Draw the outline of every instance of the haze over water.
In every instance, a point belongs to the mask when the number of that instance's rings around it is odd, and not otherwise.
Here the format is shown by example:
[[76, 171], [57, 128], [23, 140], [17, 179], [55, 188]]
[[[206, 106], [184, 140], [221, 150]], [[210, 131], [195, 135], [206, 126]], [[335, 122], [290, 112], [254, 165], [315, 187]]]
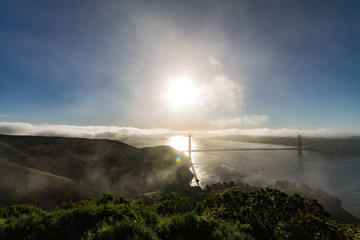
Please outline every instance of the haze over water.
[[[250, 151], [203, 152], [192, 152], [192, 159], [201, 187], [215, 183], [228, 181], [241, 182], [247, 183], [251, 185], [265, 187], [276, 182], [278, 180], [288, 180], [289, 182], [304, 183], [315, 189], [321, 189], [342, 201], [342, 207], [360, 219], [360, 174], [360, 164], [359, 157], [347, 156], [343, 157], [324, 157], [318, 153], [309, 151], [303, 151], [303, 157], [298, 159], [297, 151], [291, 150], [252, 150]], [[209, 149], [232, 148], [287, 148], [287, 146], [229, 141], [225, 140], [206, 139], [192, 138], [192, 150]], [[151, 138], [129, 138], [121, 140], [138, 147], [161, 145], [169, 145], [180, 151], [188, 151], [188, 137], [175, 137]]]

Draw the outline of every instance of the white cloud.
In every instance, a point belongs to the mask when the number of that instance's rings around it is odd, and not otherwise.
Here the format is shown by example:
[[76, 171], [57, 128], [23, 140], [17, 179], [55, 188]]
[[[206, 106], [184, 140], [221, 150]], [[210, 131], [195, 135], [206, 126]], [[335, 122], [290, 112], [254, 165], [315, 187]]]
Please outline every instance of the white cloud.
[[200, 94], [200, 105], [203, 109], [207, 109], [209, 111], [214, 111], [218, 113], [224, 113], [232, 111], [239, 108], [238, 107], [242, 104], [244, 87], [242, 86], [225, 75], [218, 75], [206, 84], [202, 85], [199, 90]]
[[220, 128], [238, 127], [259, 125], [265, 123], [269, 121], [269, 117], [265, 115], [244, 115], [246, 116], [235, 118], [224, 118], [213, 121], [211, 121], [211, 125]]
[[213, 66], [217, 67], [222, 66], [222, 62], [216, 58], [214, 57], [208, 57], [208, 63], [212, 66]]

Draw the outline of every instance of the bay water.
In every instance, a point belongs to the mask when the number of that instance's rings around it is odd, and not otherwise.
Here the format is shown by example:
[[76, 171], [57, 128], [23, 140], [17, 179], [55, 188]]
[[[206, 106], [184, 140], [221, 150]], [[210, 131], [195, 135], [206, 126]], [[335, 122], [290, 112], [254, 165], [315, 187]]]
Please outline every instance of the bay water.
[[[215, 139], [205, 138], [207, 139], [192, 138], [192, 150], [247, 148], [245, 149], [267, 148], [290, 148], [287, 150], [260, 150], [192, 152], [192, 161], [201, 187], [215, 183], [232, 181], [237, 182], [241, 182], [256, 186], [263, 187], [274, 184], [278, 180], [283, 181], [285, 180], [291, 183], [306, 184], [315, 189], [320, 189], [341, 200], [343, 208], [360, 219], [360, 156], [337, 156], [325, 157], [318, 153], [310, 151], [303, 151], [303, 157], [299, 158], [296, 151], [290, 149], [292, 147], [269, 144], [250, 143]], [[187, 154], [188, 148], [188, 137], [182, 136], [171, 136], [167, 137], [151, 137], [143, 138], [137, 137], [121, 139], [121, 141], [137, 147], [144, 147], [162, 145], [168, 145]], [[196, 184], [194, 180], [192, 184]]]

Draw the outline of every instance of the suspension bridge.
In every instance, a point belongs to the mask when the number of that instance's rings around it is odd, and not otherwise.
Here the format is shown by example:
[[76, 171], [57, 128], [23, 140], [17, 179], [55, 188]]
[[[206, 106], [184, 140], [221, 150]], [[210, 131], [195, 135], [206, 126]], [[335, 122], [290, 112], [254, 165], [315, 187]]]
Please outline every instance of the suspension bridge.
[[[216, 152], [237, 151], [281, 151], [285, 150], [287, 151], [292, 150], [297, 151], [297, 156], [301, 158], [303, 157], [302, 151], [305, 150], [309, 150], [307, 149], [303, 149], [302, 144], [302, 139], [301, 135], [297, 135], [297, 147], [290, 147], [270, 148], [229, 148], [227, 147], [225, 148], [218, 145], [217, 148], [205, 149], [192, 149], [192, 137], [193, 136], [189, 135], [189, 142], [188, 151], [184, 151], [184, 152], [188, 152], [188, 158], [191, 164], [191, 168], [195, 177], [196, 182], [199, 187], [199, 181], [200, 181], [197, 176], [191, 157], [191, 153], [198, 152]], [[202, 140], [201, 141], [205, 142], [206, 141]], [[197, 138], [197, 140], [200, 140], [200, 139]], [[211, 145], [215, 145], [217, 144], [213, 144]]]
[[[191, 153], [194, 152], [206, 152], [233, 151], [259, 151], [257, 150], [266, 151], [274, 151], [289, 150], [293, 150], [297, 151], [297, 155], [301, 157], [303, 156], [302, 151], [305, 150], [309, 150], [307, 149], [303, 149], [302, 144], [302, 140], [301, 135], [297, 135], [297, 147], [290, 147], [270, 148], [237, 148], [223, 147], [219, 146], [218, 148], [204, 149], [192, 149], [192, 146], [191, 141], [192, 137], [193, 136], [189, 135], [189, 147], [188, 151], [183, 151], [189, 153], [189, 158], [191, 158]], [[199, 139], [197, 138], [197, 140], [201, 140]], [[202, 141], [206, 142], [203, 140], [202, 140]], [[214, 145], [216, 144], [211, 144]]]

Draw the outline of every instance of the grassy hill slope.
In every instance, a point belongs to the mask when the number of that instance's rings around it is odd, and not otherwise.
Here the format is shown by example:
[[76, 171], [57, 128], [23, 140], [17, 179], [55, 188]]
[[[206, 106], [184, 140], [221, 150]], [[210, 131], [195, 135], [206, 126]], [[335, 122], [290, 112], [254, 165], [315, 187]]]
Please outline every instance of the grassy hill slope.
[[57, 205], [64, 201], [73, 200], [79, 200], [88, 197], [96, 197], [101, 195], [102, 191], [103, 190], [82, 184], [71, 179], [44, 172], [21, 165], [4, 159], [0, 159], [0, 206], [4, 206], [12, 204], [37, 204], [41, 206], [45, 209], [52, 209]]
[[[51, 192], [57, 196], [59, 192], [65, 194], [65, 189], [76, 189], [92, 196], [100, 189], [117, 195], [134, 196], [157, 190], [176, 189], [188, 186], [193, 176], [189, 169], [190, 164], [185, 155], [167, 146], [163, 146], [140, 149], [117, 141], [54, 137], [18, 136], [0, 135], [0, 158], [8, 161], [3, 161], [1, 170], [5, 173], [2, 178], [3, 185], [0, 190], [7, 195], [3, 199], [14, 199], [19, 198], [17, 202], [21, 201], [21, 193], [28, 189], [33, 193], [47, 190], [63, 188], [64, 191]], [[88, 189], [90, 185], [95, 190], [83, 190], [84, 187]], [[12, 185], [14, 178], [18, 184]], [[178, 156], [183, 160], [176, 162]], [[46, 195], [55, 200], [55, 196]]]

